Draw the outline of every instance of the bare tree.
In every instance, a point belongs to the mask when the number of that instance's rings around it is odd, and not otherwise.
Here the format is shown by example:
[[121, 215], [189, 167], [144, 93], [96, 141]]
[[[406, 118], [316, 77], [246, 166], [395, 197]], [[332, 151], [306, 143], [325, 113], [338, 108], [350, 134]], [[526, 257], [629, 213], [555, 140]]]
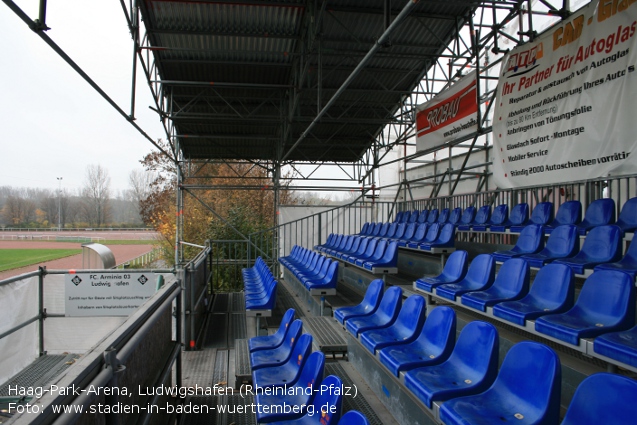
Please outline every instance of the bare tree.
[[84, 217], [90, 225], [98, 227], [104, 224], [108, 221], [110, 213], [110, 178], [107, 170], [100, 165], [91, 165], [87, 165], [86, 178], [82, 191], [82, 195], [84, 203], [83, 209], [84, 213]]

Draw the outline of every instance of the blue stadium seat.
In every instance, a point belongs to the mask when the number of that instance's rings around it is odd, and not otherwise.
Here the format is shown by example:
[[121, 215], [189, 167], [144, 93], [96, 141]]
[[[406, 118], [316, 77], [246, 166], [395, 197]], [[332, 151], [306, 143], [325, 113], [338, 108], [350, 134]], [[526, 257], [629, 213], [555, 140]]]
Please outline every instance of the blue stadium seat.
[[637, 414], [637, 404], [633, 401], [637, 399], [637, 381], [620, 375], [605, 373], [596, 373], [582, 381], [576, 390], [561, 425], [597, 425], [602, 424], [625, 425], [634, 425]]
[[444, 402], [440, 409], [440, 420], [447, 425], [513, 423], [543, 425], [553, 425], [559, 421], [560, 407], [561, 373], [560, 361], [557, 355], [551, 348], [536, 342], [524, 341], [513, 346], [506, 355], [496, 379], [489, 389], [480, 394], [458, 398]]
[[432, 277], [425, 277], [418, 279], [415, 283], [417, 288], [431, 293], [435, 287], [445, 284], [456, 283], [464, 279], [468, 268], [468, 255], [467, 251], [459, 250], [450, 254], [440, 275]]
[[[435, 223], [431, 224], [425, 223], [424, 226], [428, 226], [427, 228], [427, 232], [424, 238], [419, 241], [410, 242], [406, 245], [410, 248], [417, 249], [423, 243], [431, 242], [435, 241], [438, 237], [440, 230], [440, 223]], [[418, 230], [416, 234], [413, 239], [417, 239], [415, 238], [419, 235]]]
[[350, 410], [342, 416], [337, 425], [370, 425], [369, 421], [368, 421], [367, 417], [360, 412], [355, 410]]
[[435, 365], [439, 364], [448, 359], [455, 345], [456, 327], [456, 317], [455, 312], [451, 307], [440, 306], [433, 309], [427, 317], [420, 333], [413, 342], [403, 345], [391, 345], [379, 350], [379, 358], [382, 364], [397, 377], [401, 371], [405, 371], [420, 367]]
[[419, 295], [411, 295], [403, 303], [396, 320], [391, 326], [380, 329], [373, 329], [360, 333], [360, 340], [363, 346], [367, 348], [373, 355], [377, 350], [392, 345], [406, 344], [415, 340], [420, 332], [425, 321], [426, 313], [426, 307], [424, 298]]
[[591, 202], [586, 211], [584, 219], [581, 223], [577, 225], [578, 231], [581, 235], [584, 235], [594, 227], [605, 225], [614, 224], [616, 215], [615, 210], [615, 201], [611, 198], [603, 198]]
[[388, 232], [390, 227], [390, 223], [383, 223], [379, 232], [377, 235], [373, 236], [375, 238], [380, 239], [384, 239]]
[[338, 269], [339, 261], [333, 261], [330, 265], [325, 275], [322, 279], [320, 275], [313, 279], [302, 279], [301, 281], [305, 287], [309, 290], [314, 289], [329, 289], [336, 288], [337, 283], [338, 279]]
[[277, 422], [272, 422], [271, 425], [336, 425], [341, 418], [343, 390], [343, 384], [339, 377], [331, 375], [323, 380], [312, 401], [310, 406], [307, 407], [307, 413], [303, 416], [297, 419], [284, 420]]
[[[393, 238], [395, 234], [398, 227], [399, 223], [395, 223], [391, 223], [387, 232], [384, 237], [384, 239], [389, 239]], [[404, 226], [407, 223], [401, 223], [400, 224]]]
[[333, 313], [335, 318], [342, 324], [347, 320], [352, 319], [350, 318], [365, 316], [373, 314], [377, 309], [380, 304], [383, 295], [384, 287], [384, 282], [380, 279], [376, 279], [370, 283], [365, 294], [364, 298], [361, 303], [355, 306], [337, 308]]
[[[271, 392], [260, 391], [255, 394], [257, 404], [270, 407], [266, 413], [266, 409], [258, 409], [256, 414], [258, 423], [268, 423], [279, 420], [288, 420], [299, 418], [305, 413], [305, 409], [300, 410], [301, 406], [307, 406], [312, 400], [313, 396], [313, 392], [318, 392], [323, 381], [325, 357], [323, 353], [319, 352], [312, 352], [302, 366], [298, 380], [293, 384], [289, 385], [286, 391], [281, 392], [269, 391]], [[285, 413], [282, 408], [275, 407], [285, 405], [290, 406], [296, 406], [300, 409], [296, 412]]]
[[617, 221], [615, 224], [621, 228], [623, 232], [634, 232], [637, 228], [637, 196], [628, 200], [623, 206], [621, 210]]
[[287, 361], [282, 364], [277, 366], [260, 368], [252, 371], [252, 382], [255, 387], [273, 387], [294, 385], [299, 377], [304, 364], [312, 350], [312, 336], [309, 334], [302, 334], [295, 343], [290, 356]]
[[[531, 214], [528, 224], [536, 224], [544, 226], [551, 222], [553, 219], [553, 202], [541, 202], [536, 205]], [[510, 227], [510, 231], [515, 233], [519, 233], [527, 224], [523, 225], [513, 225]]]
[[263, 336], [258, 336], [248, 339], [248, 347], [250, 352], [265, 349], [274, 349], [278, 347], [282, 344], [289, 327], [295, 319], [295, 310], [291, 307], [284, 314], [277, 332], [271, 335]]
[[400, 222], [405, 222], [405, 223], [409, 221], [410, 217], [411, 217], [412, 211], [404, 211], [402, 216]]
[[441, 364], [413, 369], [405, 373], [405, 386], [430, 409], [434, 401], [444, 401], [458, 397], [477, 394], [489, 388], [496, 378], [498, 365], [498, 349], [499, 345], [497, 329], [489, 323], [478, 321], [471, 321], [460, 332], [455, 346], [449, 358]]
[[301, 335], [302, 331], [302, 321], [297, 319], [290, 326], [283, 343], [275, 349], [269, 349], [256, 351], [250, 354], [250, 361], [252, 370], [256, 370], [261, 368], [268, 367], [277, 366], [286, 362], [289, 358], [294, 347], [294, 345]]
[[364, 223], [362, 227], [360, 233], [359, 231], [359, 235], [365, 235], [371, 223], [367, 222], [365, 223]]
[[[368, 258], [372, 257], [374, 253], [379, 242], [377, 239], [369, 239], [365, 249], [364, 253], [360, 254], [357, 253], [353, 255], [347, 257], [347, 262], [354, 264], [358, 261], [367, 261]], [[360, 252], [360, 246], [359, 249]]]
[[393, 241], [386, 244], [386, 248], [383, 253], [382, 257], [378, 260], [371, 259], [363, 263], [363, 267], [368, 270], [371, 270], [375, 268], [393, 268], [397, 267], [398, 257], [398, 243]]
[[480, 291], [488, 288], [493, 284], [495, 277], [495, 262], [493, 258], [490, 254], [481, 254], [476, 256], [469, 266], [467, 273], [464, 279], [456, 283], [439, 285], [435, 289], [437, 295], [455, 301], [456, 297], [471, 291]]
[[574, 301], [574, 294], [575, 286], [573, 280], [573, 273], [569, 266], [556, 264], [549, 264], [539, 270], [527, 296], [517, 301], [508, 301], [496, 304], [493, 308], [493, 315], [524, 327], [526, 320], [533, 320], [543, 315], [562, 313], [572, 308]]
[[508, 219], [501, 225], [497, 225], [495, 224], [490, 227], [490, 231], [495, 232], [504, 232], [513, 226], [519, 226], [524, 227], [528, 223], [529, 217], [529, 207], [527, 203], [519, 203], [512, 208], [509, 215]]
[[462, 215], [457, 223], [455, 223], [458, 227], [463, 226], [470, 225], [473, 221], [475, 217], [476, 213], [476, 208], [472, 206], [468, 206], [464, 211]]
[[622, 271], [629, 274], [635, 280], [637, 273], [637, 241], [631, 242], [624, 256], [620, 261], [613, 263], [606, 263], [598, 265], [594, 269], [595, 271], [600, 270], [617, 270]]
[[535, 330], [574, 345], [579, 345], [579, 338], [592, 338], [608, 332], [627, 330], [635, 324], [635, 294], [634, 281], [627, 274], [617, 271], [596, 271], [585, 282], [573, 308], [564, 313], [542, 316], [535, 321]]
[[375, 224], [371, 232], [370, 234], [369, 232], [369, 236], [373, 237], [378, 235], [384, 223], [379, 222]]
[[365, 263], [369, 262], [372, 263], [376, 263], [382, 258], [387, 247], [387, 240], [379, 240], [376, 245], [375, 249], [373, 253], [370, 257], [364, 259], [360, 258], [355, 261], [355, 265], [360, 266], [358, 267], [363, 267]]
[[362, 239], [357, 250], [354, 253], [350, 254], [344, 254], [339, 258], [350, 263], [352, 258], [356, 258], [358, 256], [364, 255], [367, 249], [369, 242], [373, 239], [365, 238], [360, 238]]
[[563, 225], [578, 225], [582, 220], [582, 206], [580, 201], [574, 200], [572, 201], [567, 201], [560, 205], [554, 219], [544, 227], [545, 233], [549, 234], [557, 227]]
[[353, 243], [349, 246], [349, 248], [343, 251], [339, 252], [337, 252], [334, 256], [337, 258], [341, 259], [345, 256], [351, 255], [353, 254], [357, 251], [360, 246], [360, 244], [364, 238], [365, 237], [354, 237]]
[[580, 239], [575, 225], [563, 225], [554, 229], [549, 236], [544, 249], [539, 252], [531, 254], [526, 254], [521, 257], [529, 263], [530, 267], [534, 267], [541, 268], [546, 264], [557, 259], [561, 259], [575, 256], [580, 248]]
[[586, 269], [592, 269], [596, 266], [603, 263], [612, 263], [620, 260], [622, 253], [621, 245], [622, 237], [621, 229], [615, 225], [606, 225], [593, 228], [587, 235], [580, 251], [573, 257], [557, 260], [556, 259], [555, 263], [565, 264], [571, 267], [576, 274], [583, 274]]
[[520, 299], [527, 295], [529, 288], [530, 272], [528, 264], [523, 260], [518, 258], [514, 258], [504, 262], [497, 274], [494, 282], [492, 286], [485, 290], [465, 293], [461, 298], [461, 303], [469, 307], [485, 312], [487, 307], [505, 301], [512, 301]]
[[402, 246], [406, 246], [408, 240], [412, 238], [414, 235], [417, 227], [417, 223], [411, 223], [406, 225], [404, 232], [399, 238], [395, 238], [394, 240], [398, 243], [399, 247]]
[[475, 224], [472, 228], [472, 230], [477, 231], [485, 231], [493, 226], [502, 226], [506, 221], [508, 217], [508, 204], [501, 204], [496, 207], [487, 222], [483, 224]]
[[416, 221], [416, 223], [423, 223], [427, 221], [428, 211], [429, 210], [425, 209], [421, 211]]
[[457, 225], [459, 222], [462, 216], [463, 212], [462, 213], [462, 208], [457, 207], [452, 210], [449, 215], [447, 222]]
[[432, 224], [438, 221], [439, 211], [438, 209], [432, 209], [429, 213], [426, 221], [427, 223]]
[[[399, 240], [403, 237], [405, 232], [408, 225], [407, 223], [400, 223], [397, 227], [395, 232], [391, 238], [393, 240]], [[414, 230], [415, 228], [415, 223], [411, 223], [409, 224], [414, 224]]]
[[360, 333], [371, 329], [387, 327], [394, 323], [399, 313], [402, 302], [402, 289], [396, 286], [392, 286], [385, 291], [378, 309], [372, 315], [350, 319], [345, 322], [347, 331], [354, 336], [357, 337]]
[[353, 237], [353, 236], [346, 235], [341, 238], [339, 244], [331, 248], [326, 249], [324, 252], [329, 255], [334, 255], [335, 253], [343, 251], [349, 242]]
[[408, 239], [404, 239], [405, 244], [399, 244], [399, 246], [409, 246], [410, 243], [415, 245], [416, 247], [425, 240], [428, 230], [430, 226], [428, 223], [420, 223], [416, 228], [413, 236]]
[[409, 217], [407, 221], [407, 223], [412, 223], [416, 222], [418, 218], [420, 213], [416, 210], [414, 210]]
[[634, 367], [637, 367], [637, 326], [625, 331], [608, 333], [595, 338], [594, 343], [594, 352]]
[[404, 213], [405, 212], [399, 211], [395, 216], [394, 222], [402, 222], [402, 217]]
[[[434, 241], [421, 243], [418, 248], [426, 251], [430, 251], [434, 248], [446, 248], [455, 246], [455, 226], [450, 223], [445, 223], [442, 227], [438, 236]], [[438, 223], [433, 223], [436, 225], [441, 225]]]
[[441, 210], [437, 221], [438, 223], [443, 224], [447, 223], [450, 213], [449, 208], [445, 208]]
[[[461, 218], [461, 222], [458, 226], [458, 230], [466, 231], [470, 230], [472, 226], [479, 225], [483, 225], [489, 220], [491, 213], [491, 205], [485, 205], [480, 207], [476, 214], [474, 218], [471, 222], [464, 222]], [[465, 210], [466, 215], [467, 210]]]
[[518, 239], [514, 247], [510, 250], [497, 251], [492, 254], [495, 260], [498, 261], [503, 262], [511, 258], [519, 257], [528, 254], [533, 254], [542, 250], [544, 246], [544, 233], [541, 225], [535, 225], [531, 224], [523, 228], [518, 237]]

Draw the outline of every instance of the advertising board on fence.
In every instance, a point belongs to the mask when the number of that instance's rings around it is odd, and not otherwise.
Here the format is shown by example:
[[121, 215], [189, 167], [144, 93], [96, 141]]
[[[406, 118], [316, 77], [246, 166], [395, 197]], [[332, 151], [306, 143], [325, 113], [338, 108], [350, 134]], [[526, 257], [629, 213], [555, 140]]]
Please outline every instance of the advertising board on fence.
[[614, 175], [637, 173], [637, 74], [635, 70], [637, 58], [637, 0], [596, 0], [558, 24], [533, 42], [516, 47], [505, 58], [498, 84], [493, 126], [494, 144], [494, 178], [499, 188], [506, 188], [555, 183]]
[[417, 150], [420, 151], [441, 146], [448, 142], [475, 132], [477, 128], [477, 106], [476, 73], [474, 71], [463, 78], [428, 102], [417, 107], [416, 121], [417, 125]]
[[151, 272], [136, 273], [107, 270], [98, 272], [66, 274], [65, 279], [65, 316], [127, 316], [133, 312], [155, 293], [157, 278], [155, 274]]

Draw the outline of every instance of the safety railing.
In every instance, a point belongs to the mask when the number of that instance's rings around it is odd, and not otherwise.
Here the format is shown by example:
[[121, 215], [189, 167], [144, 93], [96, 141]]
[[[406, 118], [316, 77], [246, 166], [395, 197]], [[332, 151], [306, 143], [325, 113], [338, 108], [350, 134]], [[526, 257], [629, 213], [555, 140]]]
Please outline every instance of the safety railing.
[[210, 282], [210, 272], [211, 250], [209, 246], [202, 246], [181, 242], [184, 244], [200, 249], [199, 253], [179, 270], [178, 275], [183, 284], [184, 293], [182, 309], [185, 315], [183, 325], [184, 346], [188, 349], [192, 350], [198, 348], [201, 344], [205, 321], [206, 316], [213, 292]]

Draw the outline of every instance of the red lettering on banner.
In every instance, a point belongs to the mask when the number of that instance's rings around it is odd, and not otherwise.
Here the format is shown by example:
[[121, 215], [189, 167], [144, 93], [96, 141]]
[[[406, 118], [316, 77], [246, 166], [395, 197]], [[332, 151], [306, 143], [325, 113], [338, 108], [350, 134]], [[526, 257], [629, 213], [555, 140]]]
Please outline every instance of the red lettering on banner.
[[418, 112], [416, 117], [418, 136], [419, 137], [442, 128], [470, 115], [477, 113], [476, 83], [475, 79], [470, 85], [445, 101], [436, 105]]

